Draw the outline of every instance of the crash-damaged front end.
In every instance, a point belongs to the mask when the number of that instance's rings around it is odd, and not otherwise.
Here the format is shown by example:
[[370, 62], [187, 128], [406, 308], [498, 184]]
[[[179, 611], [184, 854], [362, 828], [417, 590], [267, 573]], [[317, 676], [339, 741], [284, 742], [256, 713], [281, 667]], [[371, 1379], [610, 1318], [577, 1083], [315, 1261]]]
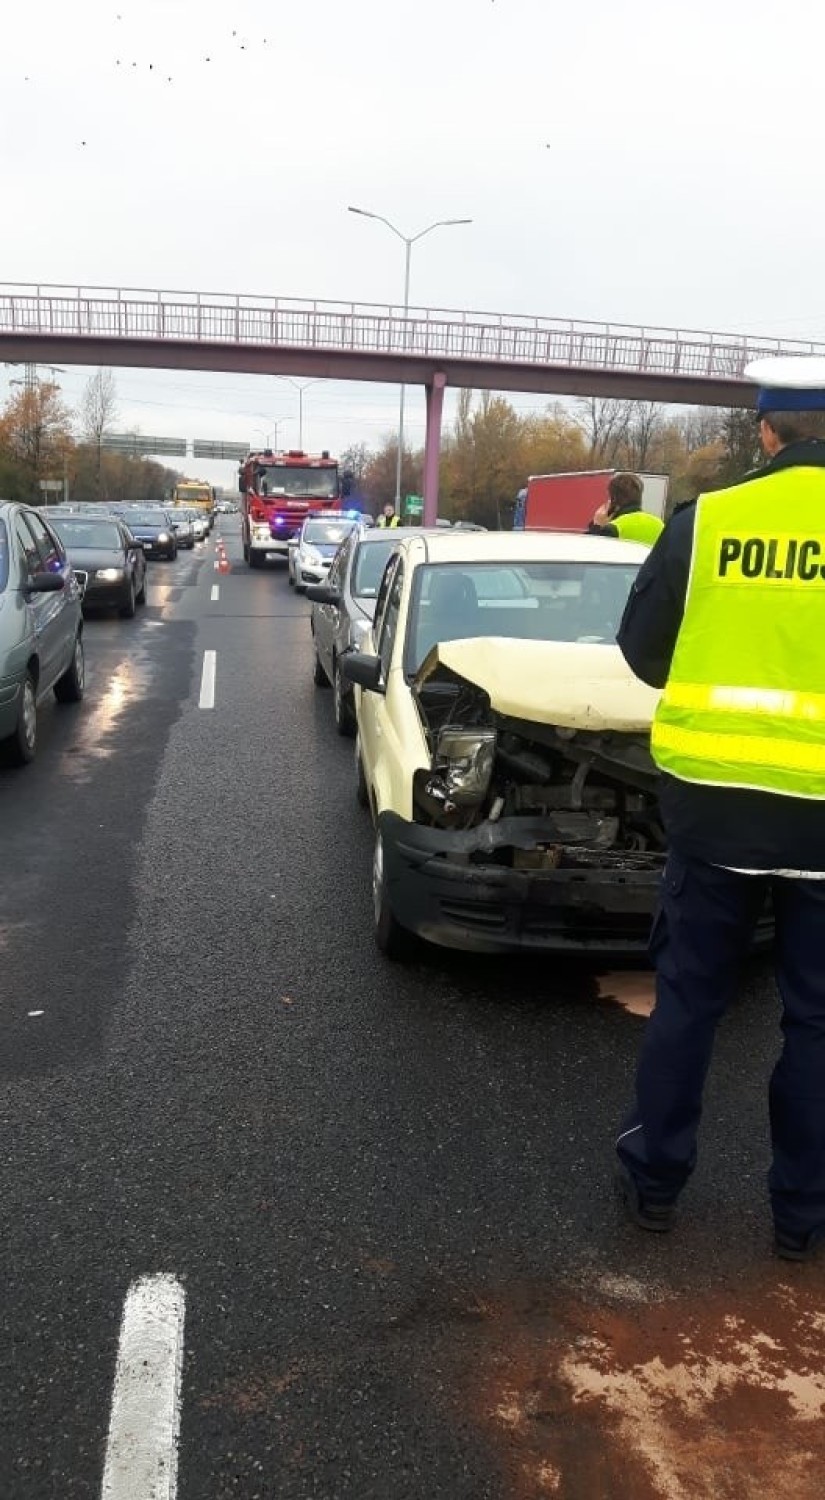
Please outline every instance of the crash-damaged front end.
[[647, 747], [656, 694], [631, 677], [615, 646], [494, 640], [459, 641], [434, 649], [416, 676], [413, 689], [431, 761], [413, 775], [413, 822], [386, 813], [382, 819], [387, 876], [394, 908], [409, 928], [442, 945], [486, 951], [528, 950], [637, 952], [645, 948], [666, 848], [657, 806], [655, 770]]

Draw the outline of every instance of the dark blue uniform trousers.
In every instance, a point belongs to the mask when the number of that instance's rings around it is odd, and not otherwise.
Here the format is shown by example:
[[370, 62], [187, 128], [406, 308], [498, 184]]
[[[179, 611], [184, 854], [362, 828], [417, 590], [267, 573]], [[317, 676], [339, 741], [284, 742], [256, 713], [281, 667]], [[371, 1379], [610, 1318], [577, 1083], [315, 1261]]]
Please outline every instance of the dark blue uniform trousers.
[[694, 1168], [703, 1091], [717, 1024], [736, 990], [742, 958], [747, 954], [768, 887], [772, 890], [776, 924], [775, 972], [782, 1001], [783, 1050], [771, 1078], [769, 1097], [773, 1159], [768, 1182], [776, 1226], [798, 1235], [825, 1224], [825, 881], [739, 875], [671, 852], [668, 858], [649, 949], [657, 971], [656, 1004], [645, 1030], [638, 1064], [635, 1106], [621, 1127], [616, 1150], [644, 1196], [658, 1202], [673, 1202]]

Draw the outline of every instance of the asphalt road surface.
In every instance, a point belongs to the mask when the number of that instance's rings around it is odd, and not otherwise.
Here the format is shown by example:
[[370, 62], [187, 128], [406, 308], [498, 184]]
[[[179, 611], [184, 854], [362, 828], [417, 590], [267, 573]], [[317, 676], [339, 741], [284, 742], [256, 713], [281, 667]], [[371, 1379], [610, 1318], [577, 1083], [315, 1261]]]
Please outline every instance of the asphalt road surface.
[[612, 1195], [612, 1138], [630, 1088], [649, 984], [644, 975], [596, 976], [583, 967], [430, 953], [409, 970], [388, 965], [373, 948], [370, 919], [370, 824], [355, 802], [351, 743], [334, 735], [330, 694], [313, 687], [308, 605], [288, 590], [284, 572], [245, 569], [235, 519], [224, 523], [232, 572], [217, 572], [214, 545], [150, 571], [150, 603], [135, 621], [88, 622], [89, 695], [80, 709], [43, 708], [38, 763], [23, 772], [0, 771], [0, 1074], [3, 1294], [0, 1303], [0, 1495], [5, 1500], [166, 1500], [175, 1493], [174, 1437], [180, 1422], [177, 1493], [183, 1500], [544, 1500], [820, 1497], [825, 1441], [825, 1283], [821, 1267], [789, 1268], [773, 1260], [764, 1182], [767, 1159], [766, 1081], [778, 1046], [778, 1007], [767, 970], [756, 967], [722, 1029], [708, 1094], [700, 1165], [672, 1238], [645, 1237], [622, 1222]]

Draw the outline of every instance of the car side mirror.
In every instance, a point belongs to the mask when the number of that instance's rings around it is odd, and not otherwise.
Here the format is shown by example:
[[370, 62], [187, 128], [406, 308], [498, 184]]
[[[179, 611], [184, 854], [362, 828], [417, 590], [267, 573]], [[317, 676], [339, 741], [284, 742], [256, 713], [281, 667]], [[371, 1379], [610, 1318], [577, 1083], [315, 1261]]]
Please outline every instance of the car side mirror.
[[31, 576], [26, 587], [26, 592], [30, 594], [40, 594], [55, 593], [64, 589], [65, 583], [65, 578], [62, 574], [51, 572], [38, 572]]
[[339, 668], [345, 678], [369, 691], [383, 693], [385, 689], [382, 680], [382, 663], [380, 657], [358, 652], [349, 652], [342, 655], [338, 661]]
[[341, 594], [335, 587], [324, 584], [308, 585], [305, 590], [306, 597], [313, 602], [336, 606], [341, 606]]

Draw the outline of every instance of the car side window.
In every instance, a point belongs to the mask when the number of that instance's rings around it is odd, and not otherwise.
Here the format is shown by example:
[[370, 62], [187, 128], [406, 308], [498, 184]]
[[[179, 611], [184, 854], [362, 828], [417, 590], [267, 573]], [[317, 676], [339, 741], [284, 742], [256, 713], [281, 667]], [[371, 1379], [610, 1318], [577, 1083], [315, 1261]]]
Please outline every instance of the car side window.
[[41, 570], [43, 565], [38, 547], [34, 537], [27, 523], [27, 518], [20, 514], [16, 519], [15, 528], [16, 534], [23, 558], [25, 567], [28, 577], [32, 577]]
[[374, 620], [374, 633], [377, 640], [381, 631], [389, 593], [395, 570], [395, 559], [391, 557], [387, 563], [380, 581], [377, 593]]
[[386, 681], [390, 668], [397, 632], [404, 578], [403, 562], [398, 557], [391, 575], [386, 578], [387, 588], [386, 605], [378, 636], [378, 654], [382, 662], [381, 673], [382, 679]]
[[42, 571], [57, 572], [65, 565], [65, 555], [61, 546], [57, 539], [36, 513], [27, 511], [25, 519], [34, 536], [40, 556]]
[[335, 555], [329, 574], [328, 582], [330, 586], [340, 590], [347, 573], [349, 564], [349, 559], [352, 553], [354, 544], [354, 534], [351, 534], [342, 544]]

